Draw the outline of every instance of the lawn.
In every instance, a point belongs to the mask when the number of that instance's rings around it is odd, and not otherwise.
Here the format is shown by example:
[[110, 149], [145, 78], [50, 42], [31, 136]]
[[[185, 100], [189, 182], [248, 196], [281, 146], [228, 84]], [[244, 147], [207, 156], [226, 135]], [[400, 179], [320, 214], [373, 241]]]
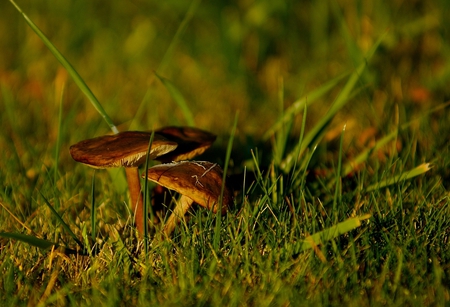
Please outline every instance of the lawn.
[[[281, 1], [183, 2], [170, 0], [159, 3], [139, 0], [96, 3], [84, 0], [52, 1], [11, 0], [0, 3], [0, 297], [4, 306], [242, 306], [442, 306], [450, 304], [449, 115], [450, 83], [450, 2], [443, 0], [407, 1]], [[80, 141], [120, 131], [149, 131], [168, 126], [196, 127], [217, 135], [214, 144], [195, 160], [208, 161], [224, 170], [226, 185], [233, 189], [229, 210], [222, 214], [194, 205], [171, 235], [162, 236], [164, 222], [153, 225], [153, 208], [162, 207], [160, 218], [166, 220], [181, 196], [170, 190], [156, 198], [156, 183], [141, 179], [145, 205], [150, 210], [147, 236], [140, 234], [135, 226], [124, 169], [96, 170], [73, 160], [68, 148]], [[146, 161], [151, 168], [159, 162]], [[138, 172], [147, 173], [143, 164]]]

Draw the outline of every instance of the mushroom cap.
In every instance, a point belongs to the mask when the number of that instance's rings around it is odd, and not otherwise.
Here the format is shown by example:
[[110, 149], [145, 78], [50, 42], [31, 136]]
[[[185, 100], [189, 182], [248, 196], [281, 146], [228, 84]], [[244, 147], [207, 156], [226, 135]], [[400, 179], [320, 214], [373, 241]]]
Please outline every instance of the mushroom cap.
[[192, 127], [185, 127], [169, 126], [158, 129], [154, 132], [168, 139], [177, 143], [178, 147], [174, 150], [166, 154], [160, 156], [154, 159], [163, 162], [169, 162], [187, 160], [191, 159], [196, 156], [201, 154], [212, 145], [216, 138], [216, 135], [200, 129]]
[[[136, 167], [140, 165], [145, 161], [150, 139], [152, 132], [125, 131], [117, 134], [102, 136], [81, 141], [75, 144], [70, 147], [70, 152], [74, 160], [95, 168], [126, 167]], [[157, 157], [173, 150], [177, 147], [177, 143], [168, 140], [162, 136], [155, 133], [151, 147], [149, 158], [154, 159]]]
[[[219, 203], [223, 181], [223, 172], [219, 165], [204, 161], [183, 161], [157, 165], [150, 168], [142, 176], [144, 179], [147, 174], [147, 179], [190, 198], [195, 202], [202, 206], [215, 212], [219, 209]], [[225, 213], [232, 202], [232, 194], [229, 188], [225, 185], [222, 202], [221, 212]]]

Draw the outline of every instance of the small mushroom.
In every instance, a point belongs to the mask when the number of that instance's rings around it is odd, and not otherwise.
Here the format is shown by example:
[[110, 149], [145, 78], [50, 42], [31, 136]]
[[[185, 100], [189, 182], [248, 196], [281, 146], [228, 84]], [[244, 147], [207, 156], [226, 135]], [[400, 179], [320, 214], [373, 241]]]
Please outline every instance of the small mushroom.
[[[155, 159], [163, 163], [167, 163], [176, 161], [189, 160], [201, 154], [211, 146], [216, 139], [216, 135], [206, 131], [194, 127], [178, 126], [167, 126], [154, 131], [163, 136], [169, 140], [177, 143], [178, 147], [173, 151], [158, 157]], [[164, 195], [167, 189], [159, 185], [152, 190], [152, 204], [156, 219], [153, 221], [157, 223], [161, 213], [164, 209], [163, 204], [165, 199]]]
[[169, 127], [164, 127], [157, 130], [154, 132], [170, 140], [175, 142], [179, 145], [175, 150], [160, 156], [155, 159], [164, 163], [176, 161], [189, 160], [201, 154], [212, 145], [216, 138], [216, 135], [200, 129], [192, 127], [185, 127], [167, 126]]
[[232, 202], [232, 194], [229, 188], [225, 186], [223, 192], [222, 203], [220, 200], [223, 182], [223, 172], [219, 165], [204, 161], [181, 161], [153, 166], [146, 171], [142, 176], [143, 177], [176, 192], [180, 193], [181, 197], [164, 227], [163, 231], [167, 236], [173, 231], [180, 218], [182, 218], [194, 202], [216, 213], [220, 209], [223, 214], [227, 211]]
[[[151, 134], [151, 132], [126, 131], [113, 135], [108, 135], [85, 140], [71, 146], [70, 152], [74, 160], [92, 167], [97, 168], [125, 167], [126, 175], [129, 187], [131, 202], [131, 207], [135, 215], [135, 220], [138, 231], [142, 235], [144, 231], [143, 202], [138, 167], [145, 162]], [[177, 147], [177, 143], [168, 140], [162, 136], [155, 133], [149, 155], [149, 159], [154, 159], [157, 157], [173, 150]]]

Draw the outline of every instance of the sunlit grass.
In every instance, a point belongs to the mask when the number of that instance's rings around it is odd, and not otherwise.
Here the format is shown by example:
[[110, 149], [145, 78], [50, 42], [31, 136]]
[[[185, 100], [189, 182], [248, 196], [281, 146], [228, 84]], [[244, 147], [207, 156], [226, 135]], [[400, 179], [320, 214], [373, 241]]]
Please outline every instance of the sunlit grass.
[[[449, 303], [449, 250], [450, 208], [448, 198], [448, 88], [448, 30], [443, 16], [450, 8], [428, 1], [420, 8], [397, 3], [370, 2], [363, 6], [353, 3], [314, 1], [307, 6], [294, 2], [259, 1], [251, 4], [183, 4], [173, 1], [155, 4], [119, 2], [97, 7], [85, 1], [48, 4], [18, 2], [24, 11], [49, 39], [46, 46], [9, 2], [0, 4], [8, 30], [0, 30], [0, 42], [15, 50], [2, 49], [0, 64], [0, 180], [3, 184], [0, 191], [0, 297], [6, 306], [45, 305], [122, 305], [305, 306], [340, 305], [358, 306], [413, 305], [444, 305]], [[219, 134], [217, 143], [200, 158], [219, 163], [230, 176], [226, 179], [236, 189], [233, 209], [219, 217], [208, 211], [191, 209], [170, 240], [154, 241], [148, 246], [137, 235], [129, 210], [127, 194], [113, 173], [91, 170], [75, 164], [67, 151], [71, 143], [106, 133], [112, 122], [121, 130], [132, 128], [150, 130], [166, 125], [192, 124]], [[87, 84], [105, 109], [94, 108], [85, 100]], [[70, 64], [61, 65], [47, 48], [52, 43]], [[167, 202], [175, 202], [178, 196], [168, 192]], [[60, 67], [77, 70], [65, 76]], [[145, 192], [150, 196], [152, 185]]]

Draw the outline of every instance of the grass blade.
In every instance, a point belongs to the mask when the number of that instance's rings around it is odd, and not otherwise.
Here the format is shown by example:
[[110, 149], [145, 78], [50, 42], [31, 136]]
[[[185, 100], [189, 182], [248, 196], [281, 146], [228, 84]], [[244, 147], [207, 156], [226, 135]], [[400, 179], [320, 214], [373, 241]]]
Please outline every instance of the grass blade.
[[[284, 122], [279, 130], [273, 137], [273, 154], [274, 164], [279, 167], [282, 162], [287, 146], [289, 137], [294, 121], [294, 116], [292, 115], [288, 120]], [[279, 89], [278, 93], [280, 106], [280, 118], [284, 118], [284, 91], [282, 78], [279, 78]]]
[[[148, 173], [147, 171], [149, 167], [149, 157], [154, 137], [154, 128], [153, 130], [150, 137], [148, 148], [146, 155], [145, 168], [145, 176], [143, 192], [143, 200], [144, 208], [143, 212], [144, 224], [143, 222], [144, 228], [144, 238], [145, 256], [149, 255], [148, 254], [149, 246], [148, 225], [148, 213], [149, 209], [148, 194]], [[153, 212], [151, 216], [151, 217], [153, 221]]]
[[342, 161], [343, 143], [345, 132], [346, 126], [345, 124], [341, 135], [340, 142], [338, 156], [338, 164], [335, 179], [335, 194], [333, 200], [333, 212], [335, 215], [336, 213], [335, 218], [336, 223], [338, 220], [338, 216], [337, 203], [341, 204], [342, 192], [342, 181], [341, 183], [342, 177], [341, 178]]
[[158, 78], [163, 84], [169, 92], [172, 97], [178, 105], [180, 108], [188, 125], [190, 126], [194, 126], [195, 124], [193, 115], [188, 106], [186, 101], [181, 93], [171, 81], [155, 73]]
[[38, 238], [34, 236], [17, 233], [2, 233], [4, 232], [0, 233], [0, 237], [17, 240], [23, 242], [27, 243], [31, 245], [45, 250], [50, 248], [53, 246], [57, 247], [58, 245], [59, 244], [50, 241]]
[[350, 76], [347, 82], [332, 105], [329, 110], [325, 115], [311, 130], [305, 137], [304, 142], [301, 149], [301, 155], [306, 148], [317, 142], [322, 138], [325, 133], [327, 127], [333, 118], [336, 113], [348, 102], [350, 97], [352, 96], [352, 92], [362, 73], [366, 67], [368, 62], [375, 52], [382, 40], [384, 39], [385, 35], [382, 35], [378, 40], [372, 47], [367, 54], [365, 59], [354, 71]]
[[75, 69], [70, 63], [52, 43], [30, 18], [26, 15], [18, 5], [12, 0], [8, 0], [13, 4], [17, 10], [23, 17], [27, 23], [43, 42], [46, 46], [69, 73], [77, 85], [80, 89], [86, 96], [97, 111], [103, 118], [109, 126], [113, 133], [118, 133], [118, 130], [98, 100]]
[[[344, 16], [342, 10], [337, 2], [331, 2], [330, 8], [333, 14], [337, 21], [339, 32], [342, 38], [342, 40], [346, 45], [349, 56], [349, 58], [353, 60], [355, 65], [360, 61], [363, 55], [349, 28], [347, 21]], [[361, 23], [361, 20], [357, 21]]]
[[49, 208], [51, 211], [57, 218], [60, 222], [63, 227], [73, 239], [81, 248], [83, 250], [85, 249], [83, 244], [76, 236], [72, 231], [69, 226], [65, 223], [61, 216], [60, 216], [49, 202], [42, 193], [40, 193], [45, 203]]
[[85, 256], [84, 252], [80, 252], [63, 246], [58, 245], [57, 243], [35, 237], [36, 236], [27, 235], [19, 233], [13, 233], [1, 232], [0, 237], [20, 241], [39, 248], [45, 250], [47, 250], [53, 247], [58, 248], [63, 248], [62, 252], [66, 255], [80, 255]]
[[[290, 172], [292, 168], [294, 174], [296, 171], [298, 161], [299, 163], [300, 154], [300, 150], [303, 139], [305, 133], [306, 125], [307, 109], [306, 105], [303, 111], [302, 123], [301, 127], [299, 139], [296, 146], [295, 147], [291, 152], [287, 154], [285, 159], [282, 161], [281, 166], [280, 164], [282, 170], [286, 173]], [[291, 187], [293, 182], [292, 180]]]
[[317, 89], [311, 92], [294, 102], [292, 106], [287, 109], [279, 120], [264, 134], [263, 139], [266, 140], [277, 131], [281, 129], [286, 122], [290, 121], [291, 118], [301, 112], [306, 106], [311, 104], [316, 101], [336, 86], [348, 73], [346, 73], [332, 79]]
[[361, 221], [365, 220], [370, 218], [370, 214], [361, 216], [348, 219], [333, 226], [316, 233], [307, 237], [301, 242], [297, 245], [296, 252], [298, 253], [302, 252], [306, 250], [314, 248], [318, 245], [322, 244], [339, 236], [355, 229], [361, 226]]
[[358, 165], [367, 160], [372, 153], [375, 152], [386, 144], [393, 139], [394, 139], [398, 132], [394, 131], [389, 134], [376, 142], [376, 144], [372, 147], [365, 150], [354, 159], [348, 162], [344, 165], [343, 170], [342, 176], [344, 177], [351, 173]]
[[368, 192], [378, 189], [407, 180], [425, 173], [426, 172], [431, 169], [430, 163], [424, 163], [408, 171], [405, 171], [402, 173], [393, 177], [383, 180], [377, 183], [371, 185], [364, 190]]
[[182, 34], [193, 17], [195, 12], [196, 12], [198, 7], [202, 0], [195, 0], [191, 2], [189, 7], [182, 21], [178, 27], [176, 32], [160, 63], [158, 67], [158, 72], [163, 72], [169, 63], [176, 46], [179, 41]]
[[227, 148], [223, 170], [223, 174], [221, 191], [219, 203], [220, 207], [217, 211], [213, 245], [215, 251], [217, 251], [219, 247], [220, 238], [221, 214], [221, 208], [223, 200], [223, 196], [226, 183], [226, 180], [229, 162], [231, 155], [233, 145], [234, 137], [236, 132], [238, 120], [238, 112], [236, 112], [235, 118], [233, 126], [227, 147]]
[[30, 233], [33, 233], [33, 231], [24, 223], [15, 215], [1, 202], [0, 201], [0, 206], [3, 207], [4, 210], [7, 211], [10, 216], [15, 220]]
[[95, 197], [95, 169], [93, 175], [92, 179], [91, 198], [91, 215], [92, 239], [93, 244], [95, 244], [96, 238], [96, 216]]
[[[157, 73], [163, 74], [165, 71], [172, 58], [174, 50], [180, 41], [180, 38], [189, 23], [192, 19], [198, 7], [202, 0], [195, 0], [190, 3], [190, 5], [188, 9], [177, 29], [168, 47], [164, 53], [163, 57], [157, 69]], [[129, 129], [136, 129], [136, 119], [141, 117], [145, 110], [146, 103], [151, 99], [152, 94], [149, 86], [143, 98], [140, 103], [133, 119], [130, 125]], [[154, 82], [154, 78], [151, 78], [150, 85]]]
[[64, 89], [64, 85], [62, 85], [61, 90], [59, 105], [58, 120], [58, 132], [56, 144], [55, 155], [54, 177], [54, 184], [56, 187], [58, 171], [59, 157], [62, 140], [62, 116]]
[[[374, 146], [365, 150], [353, 159], [345, 164], [343, 167], [343, 171], [342, 176], [344, 177], [351, 173], [356, 167], [368, 159], [372, 153], [376, 151], [384, 146], [396, 137], [398, 133], [397, 131], [394, 131], [377, 141]], [[450, 102], [447, 102], [440, 105], [425, 112], [418, 118], [412, 120], [406, 123], [401, 125], [399, 129], [401, 131], [409, 127], [413, 124], [431, 114], [436, 112], [441, 111], [450, 105]]]

